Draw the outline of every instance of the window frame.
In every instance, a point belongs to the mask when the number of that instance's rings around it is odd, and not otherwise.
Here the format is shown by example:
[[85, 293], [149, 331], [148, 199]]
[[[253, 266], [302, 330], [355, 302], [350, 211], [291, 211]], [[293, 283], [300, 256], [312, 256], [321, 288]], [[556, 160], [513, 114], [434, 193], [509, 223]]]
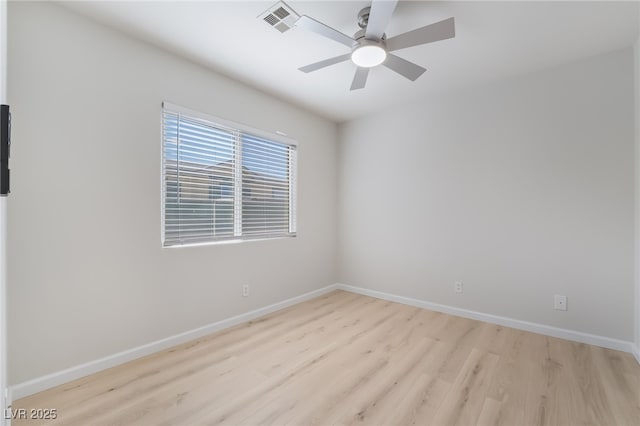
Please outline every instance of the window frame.
[[[279, 131], [271, 132], [187, 108], [165, 101], [161, 105], [161, 144], [161, 165], [160, 169], [161, 185], [161, 244], [163, 248], [173, 248], [232, 243], [289, 238], [297, 237], [297, 210], [298, 142]], [[181, 241], [168, 243], [165, 236], [166, 226], [166, 200], [167, 190], [165, 148], [165, 116], [166, 112], [178, 115], [178, 120], [181, 114], [193, 121], [199, 121], [206, 125], [233, 133], [235, 138], [234, 144], [235, 148], [233, 178], [230, 182], [233, 189], [233, 207], [234, 236], [225, 238], [213, 238], [209, 241]], [[288, 232], [269, 235], [246, 235], [242, 233], [243, 195], [242, 175], [243, 171], [242, 160], [242, 134], [264, 139], [270, 142], [288, 146], [292, 148], [288, 156], [288, 166], [289, 174], [288, 181], [289, 191], [288, 222]]]

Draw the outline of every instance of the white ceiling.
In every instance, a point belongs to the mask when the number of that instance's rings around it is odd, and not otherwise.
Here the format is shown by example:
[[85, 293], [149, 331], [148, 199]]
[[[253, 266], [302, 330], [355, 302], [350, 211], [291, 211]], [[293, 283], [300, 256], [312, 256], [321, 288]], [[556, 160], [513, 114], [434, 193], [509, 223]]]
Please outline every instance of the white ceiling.
[[[339, 122], [354, 118], [442, 90], [471, 85], [574, 61], [586, 57], [632, 45], [638, 34], [638, 2], [452, 2], [408, 1], [399, 3], [386, 32], [389, 37], [453, 16], [456, 21], [456, 38], [397, 51], [397, 55], [423, 66], [428, 70], [414, 83], [383, 67], [372, 68], [365, 89], [354, 91], [348, 90], [356, 67], [349, 61], [308, 74], [297, 71], [298, 67], [349, 52], [345, 46], [302, 29], [295, 29], [282, 34], [256, 17], [277, 1], [265, 1], [228, 1], [190, 2], [168, 1], [124, 2], [91, 1], [62, 3], [68, 8], [241, 81]], [[356, 15], [361, 8], [369, 5], [369, 1], [307, 1], [291, 0], [287, 2], [298, 14], [305, 14], [351, 36], [357, 30]]]

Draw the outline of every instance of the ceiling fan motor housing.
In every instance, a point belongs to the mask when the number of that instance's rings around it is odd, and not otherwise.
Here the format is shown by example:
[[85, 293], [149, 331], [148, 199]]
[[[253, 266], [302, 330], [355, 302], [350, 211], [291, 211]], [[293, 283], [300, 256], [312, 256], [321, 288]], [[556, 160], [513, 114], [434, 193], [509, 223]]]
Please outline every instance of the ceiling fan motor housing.
[[[359, 41], [362, 39], [366, 38], [365, 37], [366, 28], [363, 28], [354, 33], [353, 38], [354, 40]], [[387, 37], [385, 32], [380, 40], [381, 41], [385, 41]]]
[[[366, 29], [368, 24], [371, 7], [362, 8], [358, 14], [358, 26], [361, 28], [354, 34], [353, 38], [358, 41], [359, 41], [365, 37]], [[382, 34], [381, 41], [386, 39], [386, 34]]]
[[370, 40], [363, 37], [359, 39], [357, 39], [358, 43], [352, 48], [352, 52], [353, 51], [362, 47], [367, 46], [376, 46], [381, 48], [386, 51], [386, 45], [384, 39], [380, 40], [381, 41], [374, 40]]
[[360, 28], [365, 29], [368, 23], [371, 7], [366, 7], [359, 11], [359, 12], [357, 16], [358, 20], [358, 24]]

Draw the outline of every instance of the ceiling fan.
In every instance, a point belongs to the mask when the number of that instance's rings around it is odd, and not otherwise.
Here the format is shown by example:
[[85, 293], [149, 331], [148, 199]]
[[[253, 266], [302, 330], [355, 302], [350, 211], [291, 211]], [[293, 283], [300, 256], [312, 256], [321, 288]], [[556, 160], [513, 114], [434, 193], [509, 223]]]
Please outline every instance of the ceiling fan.
[[387, 39], [385, 31], [399, 0], [372, 0], [371, 6], [363, 9], [358, 13], [358, 25], [362, 28], [351, 37], [320, 22], [304, 14], [296, 21], [295, 26], [309, 30], [340, 43], [350, 48], [352, 52], [301, 67], [300, 71], [308, 73], [351, 59], [357, 67], [350, 90], [362, 89], [365, 85], [370, 68], [383, 65], [410, 80], [414, 81], [424, 73], [427, 69], [390, 53], [397, 50], [451, 38], [455, 37], [455, 26], [453, 17], [410, 31], [395, 36]]

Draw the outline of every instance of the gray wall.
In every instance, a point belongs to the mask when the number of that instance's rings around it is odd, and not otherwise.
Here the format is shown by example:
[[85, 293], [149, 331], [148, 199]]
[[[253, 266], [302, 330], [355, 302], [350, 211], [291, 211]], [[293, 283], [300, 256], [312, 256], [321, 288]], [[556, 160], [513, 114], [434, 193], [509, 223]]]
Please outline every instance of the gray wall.
[[[335, 124], [73, 14], [54, 4], [9, 3], [9, 99], [14, 117], [12, 157], [12, 193], [9, 212], [9, 343], [10, 383], [14, 384], [182, 332], [335, 283], [337, 130]], [[298, 238], [176, 249], [161, 249], [160, 167], [161, 163], [160, 107], [163, 100], [267, 130], [282, 130], [299, 141]], [[251, 285], [251, 297], [241, 298], [241, 284]]]
[[[339, 206], [340, 234], [339, 279], [343, 283], [477, 311], [631, 341], [633, 337], [634, 293], [634, 122], [633, 53], [631, 48], [571, 64], [430, 99], [341, 125], [339, 160], [340, 183]], [[568, 312], [553, 311], [553, 294], [568, 295]], [[453, 290], [454, 280], [464, 281], [464, 293], [458, 296]]]

